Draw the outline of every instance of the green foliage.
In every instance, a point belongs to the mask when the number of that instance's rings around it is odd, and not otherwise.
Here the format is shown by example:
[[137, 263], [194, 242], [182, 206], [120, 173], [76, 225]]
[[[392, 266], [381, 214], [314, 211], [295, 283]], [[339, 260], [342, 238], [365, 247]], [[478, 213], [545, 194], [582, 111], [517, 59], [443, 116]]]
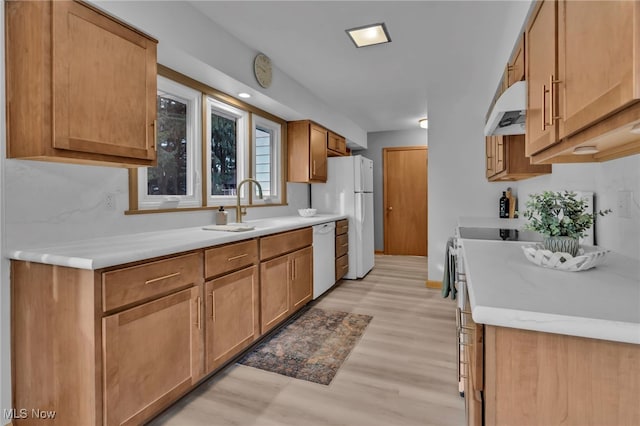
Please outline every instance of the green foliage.
[[157, 95], [158, 115], [157, 149], [158, 161], [158, 166], [148, 168], [148, 195], [187, 195], [187, 150], [186, 131], [187, 105], [169, 97], [158, 96]]
[[576, 199], [577, 194], [569, 191], [561, 192], [545, 191], [541, 194], [532, 194], [526, 204], [527, 209], [523, 214], [530, 222], [524, 228], [538, 232], [546, 236], [567, 236], [577, 238], [583, 237], [591, 226], [597, 215], [603, 216], [611, 212], [611, 208], [593, 213], [586, 213], [587, 202], [581, 199]]
[[236, 121], [216, 114], [212, 112], [211, 119], [211, 133], [210, 137], [211, 149], [211, 195], [234, 195], [236, 187]]

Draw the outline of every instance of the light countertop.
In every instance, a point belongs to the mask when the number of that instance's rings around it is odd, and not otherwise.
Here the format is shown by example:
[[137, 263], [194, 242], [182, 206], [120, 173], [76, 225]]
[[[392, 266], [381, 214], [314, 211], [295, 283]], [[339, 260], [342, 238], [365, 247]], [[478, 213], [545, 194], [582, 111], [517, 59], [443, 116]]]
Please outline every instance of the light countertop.
[[341, 215], [322, 214], [307, 218], [296, 216], [269, 218], [246, 221], [242, 224], [256, 226], [252, 231], [232, 232], [205, 230], [201, 227], [175, 229], [99, 238], [75, 241], [54, 246], [17, 249], [8, 249], [9, 259], [28, 261], [84, 269], [94, 270], [141, 260], [233, 242], [343, 219], [348, 216]]
[[522, 242], [505, 242], [462, 239], [468, 292], [474, 321], [483, 324], [578, 336], [599, 339], [640, 344], [640, 261], [610, 251], [604, 264], [586, 271], [574, 272], [557, 271], [540, 267], [529, 262], [521, 251]]

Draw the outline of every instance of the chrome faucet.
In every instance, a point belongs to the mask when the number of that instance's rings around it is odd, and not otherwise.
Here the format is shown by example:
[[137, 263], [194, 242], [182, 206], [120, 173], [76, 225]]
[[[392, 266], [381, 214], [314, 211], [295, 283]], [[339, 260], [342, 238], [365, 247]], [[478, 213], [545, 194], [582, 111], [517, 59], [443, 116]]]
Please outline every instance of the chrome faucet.
[[256, 179], [248, 178], [243, 180], [238, 184], [237, 188], [236, 217], [236, 223], [242, 223], [242, 216], [246, 214], [246, 211], [242, 212], [242, 207], [240, 202], [241, 192], [241, 188], [244, 183], [248, 182], [252, 182], [256, 184], [258, 188], [259, 199], [263, 199], [263, 194], [262, 189], [260, 184]]

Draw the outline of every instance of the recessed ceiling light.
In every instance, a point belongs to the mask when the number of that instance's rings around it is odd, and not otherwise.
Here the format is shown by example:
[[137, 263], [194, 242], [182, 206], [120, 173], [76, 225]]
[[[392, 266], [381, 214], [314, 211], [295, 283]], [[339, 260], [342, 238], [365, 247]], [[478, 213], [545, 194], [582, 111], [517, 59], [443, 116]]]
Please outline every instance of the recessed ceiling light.
[[427, 118], [423, 118], [419, 120], [418, 119], [419, 125], [420, 127], [424, 129], [428, 129], [428, 120]]
[[357, 48], [391, 42], [388, 32], [384, 23], [379, 23], [345, 30]]
[[580, 146], [582, 147], [577, 147], [573, 150], [573, 154], [578, 155], [584, 155], [595, 154], [599, 152], [599, 149], [595, 146]]
[[241, 98], [250, 98], [251, 96], [250, 94], [245, 92], [242, 92], [237, 95]]

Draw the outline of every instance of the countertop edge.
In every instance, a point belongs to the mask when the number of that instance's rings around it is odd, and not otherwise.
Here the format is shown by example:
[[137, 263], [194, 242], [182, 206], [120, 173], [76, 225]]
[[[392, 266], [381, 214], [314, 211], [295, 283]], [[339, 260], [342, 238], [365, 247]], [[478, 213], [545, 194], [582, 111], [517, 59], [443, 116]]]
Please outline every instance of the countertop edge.
[[522, 311], [510, 309], [479, 306], [472, 306], [472, 319], [479, 324], [528, 330], [533, 331], [575, 336], [580, 337], [634, 344], [640, 344], [640, 326], [637, 324], [599, 319], [567, 316], [546, 313]]
[[[265, 236], [313, 226], [324, 223], [347, 219], [349, 215], [339, 214], [325, 214], [325, 215], [306, 218], [302, 221], [247, 231], [241, 232], [233, 232], [202, 230], [202, 226], [141, 233], [74, 241], [67, 242], [59, 246], [52, 246], [40, 248], [8, 249], [6, 255], [7, 259], [40, 263], [58, 266], [89, 270], [96, 270], [185, 252], [202, 249]], [[78, 244], [83, 244], [109, 240], [113, 241], [121, 238], [123, 242], [129, 238], [142, 236], [159, 235], [163, 232], [192, 231], [199, 229], [210, 234], [212, 238], [196, 241], [178, 242], [160, 247], [144, 247], [134, 250], [126, 255], [105, 251], [105, 255], [84, 257], [76, 255], [57, 254], [54, 252]], [[274, 217], [252, 221], [254, 222], [284, 219], [281, 217]], [[292, 220], [300, 220], [304, 218], [290, 216]]]

